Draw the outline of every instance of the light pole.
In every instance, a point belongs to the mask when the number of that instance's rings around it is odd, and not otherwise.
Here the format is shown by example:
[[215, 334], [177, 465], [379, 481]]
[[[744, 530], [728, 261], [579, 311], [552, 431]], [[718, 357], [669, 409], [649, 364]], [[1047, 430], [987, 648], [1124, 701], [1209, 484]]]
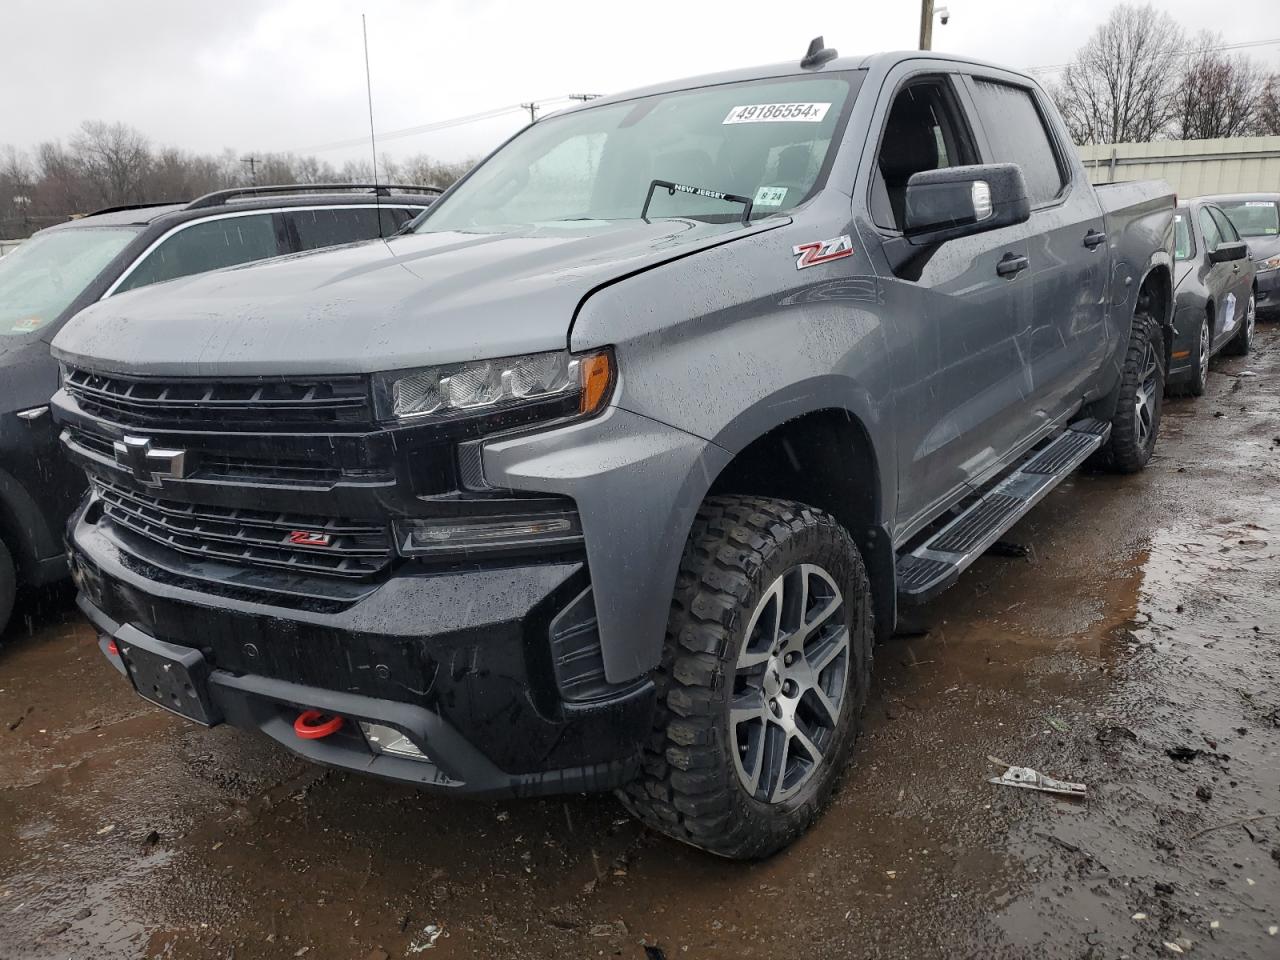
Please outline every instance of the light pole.
[[932, 29], [935, 16], [939, 17], [943, 25], [947, 24], [949, 17], [949, 11], [947, 7], [943, 6], [935, 8], [934, 0], [922, 0], [919, 46], [920, 50], [932, 50]]

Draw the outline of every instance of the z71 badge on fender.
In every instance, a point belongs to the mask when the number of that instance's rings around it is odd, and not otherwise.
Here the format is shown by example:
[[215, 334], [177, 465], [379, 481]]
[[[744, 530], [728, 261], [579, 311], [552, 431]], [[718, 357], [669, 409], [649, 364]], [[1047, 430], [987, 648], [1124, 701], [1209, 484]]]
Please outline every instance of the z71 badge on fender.
[[851, 237], [846, 234], [832, 239], [797, 245], [793, 247], [793, 253], [797, 256], [796, 267], [800, 269], [851, 256], [853, 252]]

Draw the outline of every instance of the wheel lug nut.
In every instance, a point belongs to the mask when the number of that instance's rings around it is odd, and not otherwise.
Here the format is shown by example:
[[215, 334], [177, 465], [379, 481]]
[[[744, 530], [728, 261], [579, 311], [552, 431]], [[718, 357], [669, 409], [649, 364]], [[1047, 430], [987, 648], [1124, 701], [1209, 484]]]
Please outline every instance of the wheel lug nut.
[[782, 689], [784, 694], [789, 697], [794, 697], [797, 690], [797, 686], [795, 681], [788, 679], [783, 685]]
[[771, 712], [777, 715], [780, 711], [778, 704], [776, 700], [770, 699], [769, 705]]

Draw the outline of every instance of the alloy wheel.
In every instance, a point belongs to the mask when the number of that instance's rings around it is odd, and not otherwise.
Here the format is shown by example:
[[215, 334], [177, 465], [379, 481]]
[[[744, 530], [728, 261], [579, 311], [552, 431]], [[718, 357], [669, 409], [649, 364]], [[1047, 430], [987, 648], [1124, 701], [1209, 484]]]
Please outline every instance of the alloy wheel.
[[782, 573], [765, 591], [748, 620], [746, 640], [735, 666], [734, 685], [729, 711], [730, 734], [736, 769], [746, 791], [761, 802], [780, 803], [795, 794], [821, 766], [825, 753], [832, 747], [844, 702], [849, 663], [850, 638], [843, 597], [832, 576], [817, 564], [799, 564]]
[[1148, 342], [1141, 367], [1142, 372], [1135, 395], [1135, 410], [1136, 432], [1139, 447], [1145, 447], [1153, 434], [1158, 396], [1158, 363], [1154, 344]]
[[1201, 386], [1206, 384], [1209, 370], [1211, 345], [1210, 338], [1210, 330], [1207, 318], [1203, 318], [1201, 326], [1199, 341], [1199, 382]]

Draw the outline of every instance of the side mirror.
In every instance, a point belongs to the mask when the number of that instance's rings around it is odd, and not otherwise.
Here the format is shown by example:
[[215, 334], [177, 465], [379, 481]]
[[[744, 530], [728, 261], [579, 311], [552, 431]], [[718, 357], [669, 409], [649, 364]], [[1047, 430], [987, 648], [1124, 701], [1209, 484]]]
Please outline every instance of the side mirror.
[[1216, 249], [1209, 251], [1208, 256], [1211, 263], [1218, 263], [1236, 261], [1246, 259], [1249, 254], [1248, 245], [1243, 241], [1220, 242]]
[[955, 167], [916, 173], [907, 182], [903, 234], [912, 246], [934, 245], [950, 240], [1024, 222], [1029, 219], [1031, 209], [1025, 181], [1019, 166], [1015, 164], [992, 164]]

